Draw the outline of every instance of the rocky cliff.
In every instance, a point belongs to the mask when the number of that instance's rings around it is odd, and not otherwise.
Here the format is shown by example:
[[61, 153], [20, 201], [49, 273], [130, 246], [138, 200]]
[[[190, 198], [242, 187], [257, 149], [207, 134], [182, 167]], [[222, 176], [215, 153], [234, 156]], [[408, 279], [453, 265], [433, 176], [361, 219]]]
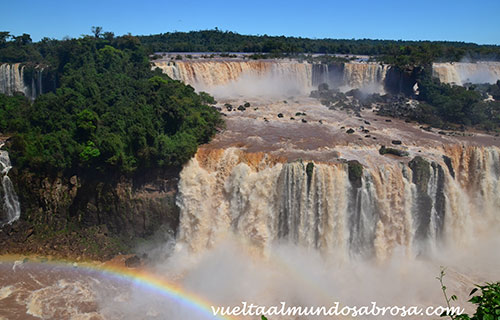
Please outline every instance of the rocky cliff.
[[[98, 258], [106, 254], [111, 255], [124, 250], [138, 238], [148, 238], [161, 228], [174, 233], [178, 224], [178, 210], [175, 204], [175, 197], [177, 189], [178, 169], [168, 171], [156, 172], [134, 177], [73, 176], [40, 176], [34, 173], [22, 172], [13, 169], [11, 175], [18, 194], [22, 212], [19, 221], [0, 230], [0, 240], [3, 244], [0, 249], [2, 253], [37, 252], [47, 254], [80, 255]], [[91, 252], [94, 245], [95, 252]]]

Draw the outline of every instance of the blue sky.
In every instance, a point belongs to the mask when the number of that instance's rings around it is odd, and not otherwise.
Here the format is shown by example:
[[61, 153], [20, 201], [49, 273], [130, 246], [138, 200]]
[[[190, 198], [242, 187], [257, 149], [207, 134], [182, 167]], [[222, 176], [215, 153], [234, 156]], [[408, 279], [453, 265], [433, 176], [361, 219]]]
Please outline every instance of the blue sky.
[[284, 1], [260, 0], [230, 1], [212, 0], [198, 1], [190, 0], [160, 1], [102, 0], [98, 1], [50, 0], [39, 1], [13, 0], [0, 0], [0, 31], [9, 31], [16, 35], [29, 32], [35, 41], [45, 37], [61, 39], [65, 36], [75, 37], [90, 33], [91, 26], [102, 26], [105, 31], [112, 31], [119, 36], [129, 32], [133, 34], [152, 34], [176, 31], [186, 31], [217, 28], [237, 32], [243, 34], [259, 34], [297, 36], [316, 38], [357, 38], [420, 40], [444, 40], [474, 42], [482, 44], [500, 44], [500, 0], [451, 0], [386, 0], [298, 1], [292, 0]]

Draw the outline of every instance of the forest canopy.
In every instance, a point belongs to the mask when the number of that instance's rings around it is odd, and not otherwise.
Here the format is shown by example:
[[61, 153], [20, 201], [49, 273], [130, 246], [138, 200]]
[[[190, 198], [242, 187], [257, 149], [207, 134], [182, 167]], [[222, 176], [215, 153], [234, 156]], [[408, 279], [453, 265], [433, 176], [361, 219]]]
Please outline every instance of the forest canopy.
[[[139, 36], [136, 37], [144, 47], [148, 54], [159, 52], [243, 52], [248, 53], [271, 54], [275, 56], [292, 56], [300, 54], [320, 53], [325, 54], [345, 54], [377, 56], [380, 61], [399, 66], [420, 65], [438, 61], [459, 61], [463, 59], [476, 60], [500, 60], [500, 45], [480, 45], [473, 43], [445, 41], [414, 41], [392, 40], [354, 39], [313, 39], [298, 37], [294, 37], [259, 35], [243, 35], [233, 32], [221, 30], [217, 29], [186, 32], [169, 32], [160, 34]], [[39, 63], [47, 59], [60, 41], [45, 38], [38, 42], [32, 43], [30, 35], [26, 34], [15, 36], [7, 32], [0, 32], [0, 62], [22, 62], [31, 61]], [[105, 32], [99, 27], [93, 27], [93, 36], [110, 41], [114, 41], [128, 37], [115, 37], [112, 32]]]
[[79, 38], [60, 41], [46, 39], [35, 45], [30, 41], [8, 44], [2, 42], [3, 47], [0, 51], [5, 62], [6, 52], [15, 51], [24, 52], [27, 56], [17, 56], [32, 62], [45, 63], [54, 75], [57, 85], [54, 91], [39, 96], [33, 103], [22, 96], [7, 96], [0, 94], [0, 132], [12, 136], [10, 149], [11, 157], [16, 167], [47, 172], [63, 172], [69, 170], [94, 170], [99, 172], [110, 171], [129, 173], [140, 169], [181, 165], [193, 156], [199, 144], [207, 142], [222, 124], [219, 113], [207, 104], [214, 101], [208, 94], [199, 95], [191, 87], [169, 78], [158, 70], [152, 71], [147, 53], [138, 38], [132, 36], [116, 37], [98, 34]]
[[216, 29], [199, 31], [166, 33], [146, 36], [139, 36], [140, 41], [152, 52], [240, 52], [286, 54], [290, 55], [308, 53], [339, 54], [348, 54], [378, 56], [384, 62], [396, 65], [415, 65], [426, 64], [437, 61], [458, 61], [465, 58], [470, 59], [477, 59], [500, 60], [500, 46], [494, 45], [478, 45], [473, 43], [440, 41], [419, 41], [352, 39], [312, 39], [299, 37], [242, 35], [232, 32], [224, 32]]

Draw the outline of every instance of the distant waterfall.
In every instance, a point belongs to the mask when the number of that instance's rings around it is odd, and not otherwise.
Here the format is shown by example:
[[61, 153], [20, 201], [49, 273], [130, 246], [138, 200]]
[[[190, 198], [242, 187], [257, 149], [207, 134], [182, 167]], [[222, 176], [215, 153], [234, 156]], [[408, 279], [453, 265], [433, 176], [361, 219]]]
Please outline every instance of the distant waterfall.
[[9, 224], [19, 219], [20, 215], [20, 205], [12, 183], [8, 175], [9, 170], [11, 169], [11, 165], [9, 157], [8, 152], [4, 150], [0, 150], [0, 168], [2, 183], [2, 187], [0, 190], [0, 195], [3, 202], [2, 206], [0, 209], [0, 227], [6, 224]]
[[384, 86], [387, 74], [390, 66], [388, 65], [373, 63], [362, 63], [353, 62], [349, 63], [327, 64], [317, 64], [313, 66], [313, 85], [317, 87], [319, 84], [326, 83], [331, 88], [337, 88], [345, 90], [356, 89], [356, 88], [366, 90], [372, 92], [384, 92]]
[[432, 67], [433, 76], [439, 78], [441, 82], [460, 85], [467, 83], [494, 83], [500, 79], [500, 62], [480, 62], [474, 63], [456, 62], [454, 63], [434, 63]]
[[389, 66], [389, 65], [380, 64], [372, 63], [344, 63], [344, 71], [343, 75], [344, 79], [344, 85], [350, 88], [355, 88], [368, 89], [371, 91], [378, 92], [383, 91], [383, 87]]
[[9, 95], [11, 95], [16, 92], [20, 92], [24, 93], [28, 90], [24, 82], [24, 67], [17, 63], [15, 64], [4, 64], [0, 65], [0, 92]]
[[265, 250], [275, 241], [286, 241], [301, 246], [314, 248], [327, 255], [387, 259], [396, 248], [404, 248], [409, 256], [428, 255], [438, 251], [441, 244], [466, 242], [477, 226], [500, 226], [500, 216], [497, 209], [500, 204], [500, 167], [499, 148], [459, 147], [448, 151], [446, 161], [431, 161], [417, 156], [408, 164], [396, 163], [375, 168], [366, 167], [355, 176], [347, 163], [306, 163], [300, 162], [282, 163], [268, 155], [247, 154], [237, 149], [202, 151], [183, 168], [179, 185], [178, 204], [182, 211], [177, 245], [187, 246], [194, 251], [205, 250], [229, 233], [236, 234], [255, 246]]
[[201, 91], [208, 91], [218, 96], [231, 96], [288, 95], [301, 95], [310, 93], [312, 82], [312, 69], [310, 64], [287, 60], [253, 60], [247, 61], [213, 60], [201, 61], [155, 61], [155, 66], [174, 79], [183, 81]]
[[344, 66], [343, 62], [338, 64], [313, 64], [313, 75], [312, 84], [314, 87], [318, 87], [318, 85], [325, 83], [329, 85], [330, 88], [338, 88], [344, 85]]
[[180, 80], [200, 90], [208, 91], [217, 95], [222, 95], [226, 92], [230, 92], [232, 96], [249, 96], [268, 95], [274, 92], [283, 95], [297, 94], [308, 95], [312, 89], [317, 88], [318, 84], [326, 83], [332, 88], [338, 88], [345, 91], [356, 88], [364, 89], [374, 92], [383, 92], [389, 66], [375, 63], [362, 63], [356, 62], [333, 64], [314, 64], [292, 60], [198, 60], [191, 61], [154, 61], [154, 68], [158, 67], [173, 79]]
[[3, 93], [7, 95], [12, 95], [17, 92], [21, 92], [27, 97], [33, 100], [38, 96], [43, 93], [42, 77], [44, 68], [40, 67], [36, 67], [33, 69], [31, 77], [25, 77], [25, 67], [19, 63], [13, 64], [0, 64], [0, 93]]

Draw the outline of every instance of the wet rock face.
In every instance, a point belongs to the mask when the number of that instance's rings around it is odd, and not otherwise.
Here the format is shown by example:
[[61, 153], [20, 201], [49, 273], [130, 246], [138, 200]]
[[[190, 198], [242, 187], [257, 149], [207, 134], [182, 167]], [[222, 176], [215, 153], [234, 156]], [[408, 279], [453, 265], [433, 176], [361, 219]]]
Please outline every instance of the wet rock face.
[[388, 71], [385, 79], [384, 88], [386, 92], [393, 94], [399, 94], [401, 93], [410, 96], [414, 94], [413, 87], [419, 74], [419, 73], [423, 71], [419, 68], [414, 68], [410, 70], [402, 70], [397, 67], [390, 67]]
[[363, 167], [358, 160], [352, 160], [348, 162], [348, 174], [351, 185], [355, 188], [360, 188], [362, 185]]
[[445, 215], [446, 207], [445, 190], [444, 192], [445, 186], [445, 176], [444, 169], [437, 163], [433, 162], [432, 167], [434, 168], [434, 172], [437, 172], [436, 191], [435, 198], [434, 207], [436, 211], [436, 223], [435, 227], [436, 231], [436, 236], [438, 239], [442, 239], [444, 227]]
[[417, 156], [408, 163], [413, 172], [413, 182], [417, 187], [418, 192], [427, 192], [427, 187], [429, 182], [430, 176], [430, 163], [421, 157]]
[[421, 157], [417, 156], [409, 162], [409, 166], [413, 172], [413, 183], [416, 185], [417, 191], [416, 207], [419, 209], [415, 211], [416, 219], [415, 218], [416, 238], [421, 241], [427, 239], [429, 235], [429, 228], [431, 219], [432, 201], [431, 197], [428, 194], [428, 185], [430, 178], [430, 163], [425, 160]]
[[351, 254], [362, 257], [369, 258], [374, 254], [373, 245], [375, 236], [374, 231], [375, 222], [378, 218], [377, 209], [375, 205], [370, 205], [368, 209], [365, 205], [369, 199], [363, 199], [367, 196], [366, 189], [366, 185], [363, 187], [363, 173], [364, 169], [362, 164], [356, 160], [351, 160], [347, 162], [348, 168], [348, 178], [351, 186], [349, 194], [348, 209], [351, 214], [348, 219], [348, 226], [350, 231], [349, 240], [349, 246]]
[[[439, 239], [442, 234], [444, 224], [445, 206], [444, 183], [444, 170], [440, 165], [434, 162], [430, 163], [418, 155], [408, 163], [408, 164], [413, 173], [412, 181], [415, 185], [417, 190], [416, 208], [415, 212], [416, 232], [416, 238], [419, 240], [427, 240], [433, 233]], [[434, 225], [431, 225], [431, 217], [434, 211]]]
[[[7, 218], [7, 213], [5, 209], [3, 204], [0, 204], [0, 221], [6, 221], [8, 217]], [[0, 187], [0, 199], [4, 200], [5, 194], [3, 188]]]
[[61, 176], [41, 178], [31, 173], [19, 173], [15, 175], [16, 183], [19, 188], [19, 196], [22, 209], [21, 219], [26, 221], [35, 226], [47, 225], [51, 230], [63, 230], [71, 226], [83, 228], [95, 226], [105, 226], [111, 235], [130, 237], [144, 237], [153, 234], [160, 226], [165, 225], [170, 229], [174, 230], [178, 224], [178, 209], [175, 204], [177, 177], [178, 171], [158, 173], [158, 176], [140, 179], [132, 178], [95, 177], [84, 180], [75, 175], [68, 177]]
[[455, 173], [453, 167], [451, 158], [450, 158], [447, 156], [443, 155], [443, 160], [448, 168], [449, 171], [451, 176], [454, 178], [455, 178]]

